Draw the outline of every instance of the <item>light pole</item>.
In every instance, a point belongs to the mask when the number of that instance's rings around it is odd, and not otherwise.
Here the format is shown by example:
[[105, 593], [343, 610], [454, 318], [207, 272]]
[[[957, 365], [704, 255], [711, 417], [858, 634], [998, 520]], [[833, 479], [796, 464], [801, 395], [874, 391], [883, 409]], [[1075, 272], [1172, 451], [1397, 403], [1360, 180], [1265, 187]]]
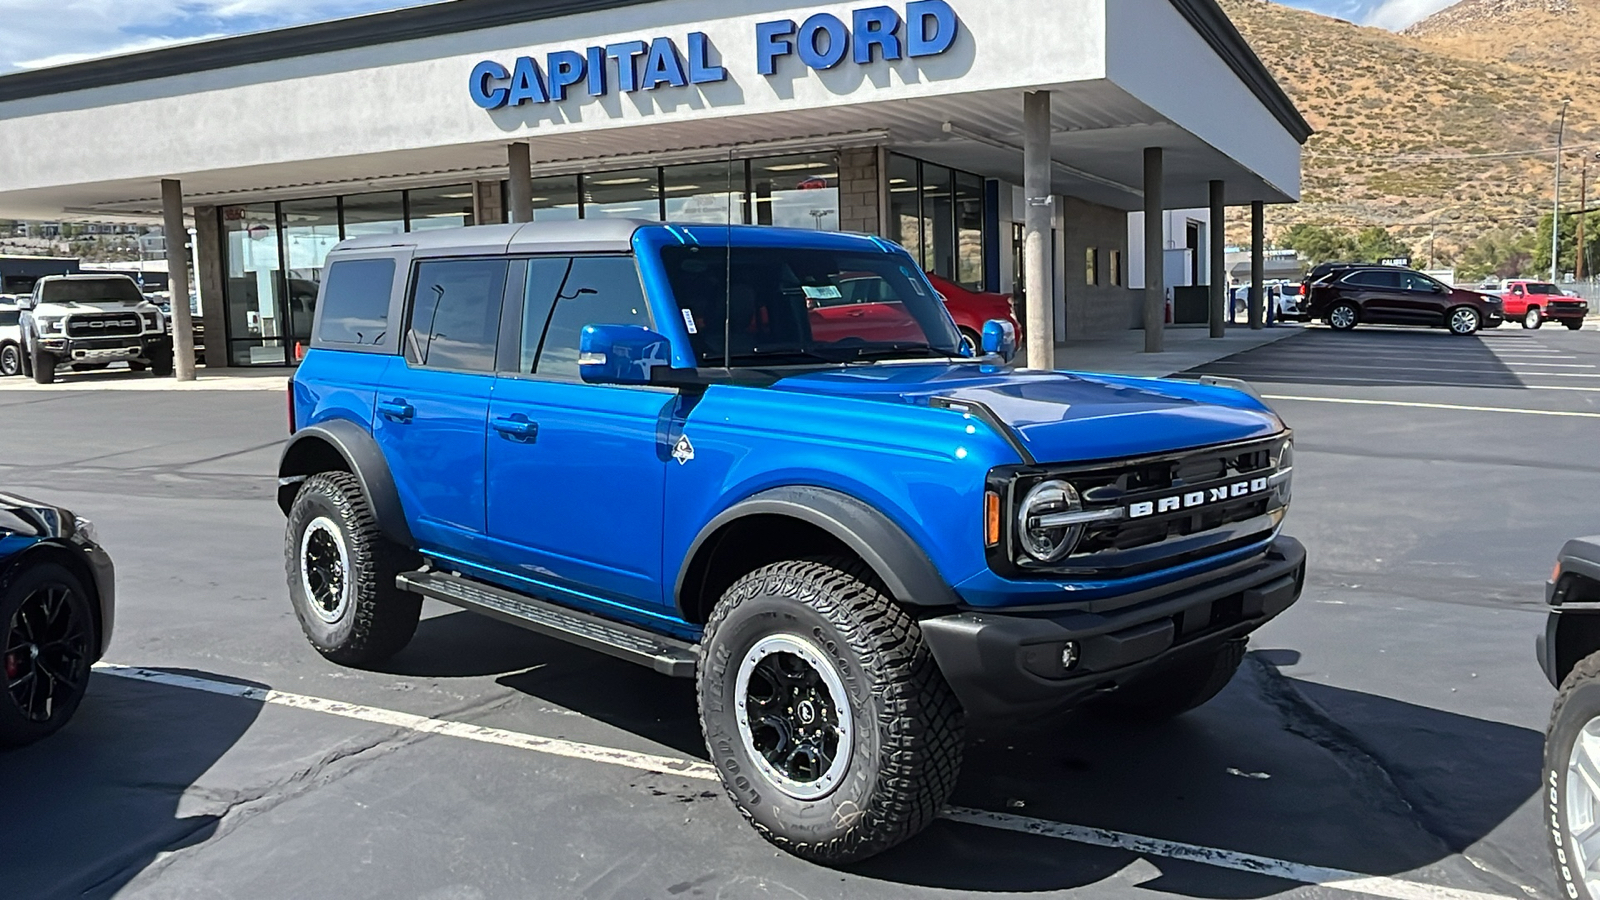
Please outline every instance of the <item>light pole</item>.
[[1560, 187], [1565, 118], [1571, 99], [1563, 99], [1558, 130], [1558, 138], [1556, 151], [1554, 197], [1552, 224], [1552, 242], [1550, 280], [1552, 284], [1558, 283], [1559, 244]]

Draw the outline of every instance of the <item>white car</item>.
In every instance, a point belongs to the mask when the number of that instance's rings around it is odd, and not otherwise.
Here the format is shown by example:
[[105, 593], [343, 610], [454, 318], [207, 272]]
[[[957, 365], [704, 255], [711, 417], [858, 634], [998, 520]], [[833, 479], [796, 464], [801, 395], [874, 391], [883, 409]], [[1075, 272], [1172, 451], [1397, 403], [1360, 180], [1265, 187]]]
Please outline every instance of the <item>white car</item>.
[[11, 377], [21, 373], [21, 336], [19, 324], [20, 311], [14, 297], [7, 295], [0, 295], [0, 377]]

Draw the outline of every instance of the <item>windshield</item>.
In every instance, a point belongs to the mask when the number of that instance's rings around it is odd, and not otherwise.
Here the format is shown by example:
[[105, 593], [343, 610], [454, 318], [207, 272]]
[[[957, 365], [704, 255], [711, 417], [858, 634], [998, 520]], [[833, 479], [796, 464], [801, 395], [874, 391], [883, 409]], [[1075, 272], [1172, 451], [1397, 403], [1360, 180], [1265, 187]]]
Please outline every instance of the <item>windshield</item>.
[[1525, 286], [1526, 292], [1530, 294], [1547, 295], [1552, 295], [1561, 293], [1555, 285], [1546, 283], [1530, 283]]
[[108, 278], [104, 279], [78, 279], [44, 282], [39, 302], [46, 303], [68, 303], [72, 302], [137, 304], [145, 299], [135, 282], [125, 278]]
[[915, 264], [898, 255], [815, 249], [733, 248], [731, 260], [727, 249], [677, 245], [662, 249], [662, 260], [700, 366], [752, 367], [960, 356], [960, 338], [943, 306]]

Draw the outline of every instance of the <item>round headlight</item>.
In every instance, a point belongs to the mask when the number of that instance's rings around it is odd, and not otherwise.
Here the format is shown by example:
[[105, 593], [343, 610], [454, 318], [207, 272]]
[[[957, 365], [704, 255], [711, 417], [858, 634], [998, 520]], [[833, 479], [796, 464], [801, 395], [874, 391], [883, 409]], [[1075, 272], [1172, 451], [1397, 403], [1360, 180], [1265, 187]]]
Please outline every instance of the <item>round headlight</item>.
[[1022, 550], [1031, 558], [1043, 563], [1055, 562], [1071, 553], [1075, 549], [1083, 534], [1083, 524], [1051, 525], [1048, 521], [1050, 516], [1082, 510], [1079, 494], [1071, 484], [1056, 479], [1040, 483], [1028, 492], [1018, 510], [1017, 533]]

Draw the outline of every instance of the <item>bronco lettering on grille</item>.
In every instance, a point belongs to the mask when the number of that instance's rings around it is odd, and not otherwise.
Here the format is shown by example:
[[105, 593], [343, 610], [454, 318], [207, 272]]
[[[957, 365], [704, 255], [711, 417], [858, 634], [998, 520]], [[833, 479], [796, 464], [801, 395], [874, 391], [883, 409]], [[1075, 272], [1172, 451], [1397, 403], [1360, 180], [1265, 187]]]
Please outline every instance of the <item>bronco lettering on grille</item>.
[[1143, 518], [1158, 514], [1192, 509], [1216, 503], [1250, 496], [1268, 491], [1271, 485], [1268, 477], [1259, 477], [1234, 483], [1132, 504], [1126, 509], [1126, 517], [1130, 519]]

